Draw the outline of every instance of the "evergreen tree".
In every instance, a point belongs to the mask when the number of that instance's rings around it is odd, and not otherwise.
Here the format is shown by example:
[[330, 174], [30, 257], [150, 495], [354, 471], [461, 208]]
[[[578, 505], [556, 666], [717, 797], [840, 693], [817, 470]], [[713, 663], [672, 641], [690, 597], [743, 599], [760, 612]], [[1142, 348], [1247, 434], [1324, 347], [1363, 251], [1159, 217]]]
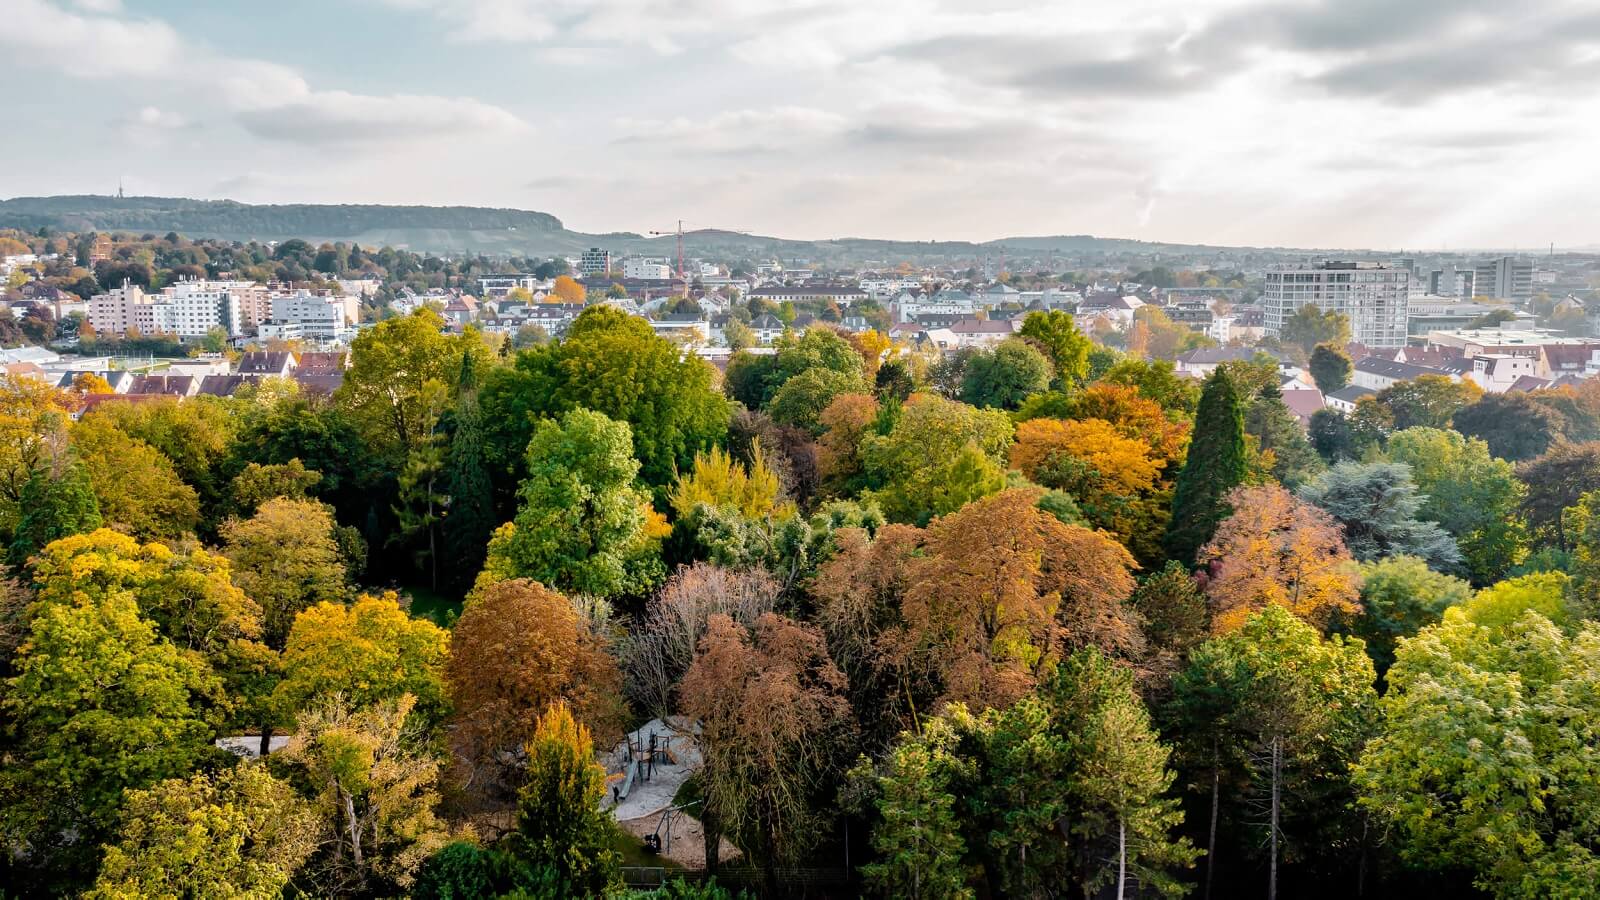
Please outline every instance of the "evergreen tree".
[[444, 523], [446, 554], [451, 566], [451, 579], [458, 584], [468, 584], [482, 566], [491, 534], [496, 525], [493, 506], [492, 489], [484, 458], [482, 425], [477, 394], [477, 379], [473, 357], [470, 353], [463, 355], [458, 391], [456, 426], [448, 452], [448, 485], [449, 507]]
[[1349, 356], [1336, 345], [1326, 343], [1315, 346], [1310, 356], [1309, 370], [1319, 389], [1326, 394], [1339, 390], [1349, 384], [1353, 364]]
[[102, 525], [100, 510], [86, 471], [79, 463], [71, 462], [57, 477], [45, 469], [34, 470], [20, 492], [19, 507], [22, 513], [10, 547], [9, 560], [13, 566], [21, 566], [35, 553], [49, 543], [62, 537], [93, 531]]
[[1283, 485], [1292, 489], [1306, 482], [1320, 473], [1324, 468], [1322, 461], [1307, 439], [1306, 433], [1285, 404], [1276, 388], [1272, 388], [1256, 398], [1250, 405], [1246, 414], [1246, 431], [1257, 439], [1257, 447], [1260, 453], [1272, 453], [1270, 472]]
[[1200, 400], [1187, 460], [1177, 479], [1170, 523], [1166, 538], [1166, 548], [1170, 556], [1186, 563], [1192, 562], [1198, 549], [1209, 540], [1218, 523], [1228, 515], [1226, 495], [1244, 480], [1246, 470], [1243, 409], [1233, 381], [1225, 372], [1216, 371], [1207, 379]]
[[879, 858], [861, 869], [869, 885], [884, 896], [926, 900], [932, 898], [969, 898], [975, 895], [967, 883], [970, 875], [964, 859], [967, 849], [961, 830], [951, 781], [961, 762], [950, 755], [959, 735], [944, 719], [933, 719], [917, 738], [907, 738], [890, 753], [884, 773], [873, 779], [880, 794], [875, 807], [883, 819], [872, 832], [872, 845]]
[[516, 831], [506, 839], [508, 851], [519, 869], [514, 879], [526, 885], [559, 885], [558, 896], [606, 897], [621, 887], [618, 854], [611, 848], [615, 827], [608, 813], [599, 808], [605, 789], [605, 771], [593, 760], [593, 742], [588, 729], [575, 721], [564, 703], [556, 703], [540, 719], [528, 748], [527, 782], [520, 794]]

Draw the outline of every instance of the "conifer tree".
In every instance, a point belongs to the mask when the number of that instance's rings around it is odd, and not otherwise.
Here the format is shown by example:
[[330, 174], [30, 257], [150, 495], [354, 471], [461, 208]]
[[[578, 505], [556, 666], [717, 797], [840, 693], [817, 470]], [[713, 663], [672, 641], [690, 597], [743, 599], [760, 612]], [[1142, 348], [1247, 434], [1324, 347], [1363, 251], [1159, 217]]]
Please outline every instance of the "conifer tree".
[[1170, 523], [1166, 538], [1166, 549], [1171, 557], [1187, 563], [1193, 562], [1197, 550], [1209, 540], [1218, 524], [1228, 515], [1227, 494], [1244, 480], [1246, 471], [1243, 410], [1234, 382], [1225, 372], [1218, 370], [1207, 379], [1200, 399], [1187, 460], [1177, 480]]
[[23, 512], [10, 545], [9, 561], [16, 566], [22, 566], [29, 557], [49, 543], [62, 537], [94, 531], [102, 525], [100, 510], [86, 471], [78, 462], [70, 462], [58, 476], [45, 469], [35, 470], [20, 491], [19, 509]]
[[451, 440], [448, 456], [448, 512], [444, 520], [444, 533], [451, 580], [461, 584], [468, 584], [482, 566], [490, 537], [496, 525], [493, 506], [492, 488], [485, 462], [476, 370], [472, 354], [463, 354], [459, 380], [455, 431]]
[[553, 704], [539, 720], [528, 747], [527, 782], [520, 795], [516, 832], [507, 838], [508, 850], [520, 871], [513, 877], [520, 882], [557, 886], [557, 896], [606, 896], [621, 887], [619, 856], [611, 849], [615, 827], [607, 813], [599, 808], [605, 789], [605, 771], [593, 760], [593, 741], [588, 729], [575, 721], [564, 702]]

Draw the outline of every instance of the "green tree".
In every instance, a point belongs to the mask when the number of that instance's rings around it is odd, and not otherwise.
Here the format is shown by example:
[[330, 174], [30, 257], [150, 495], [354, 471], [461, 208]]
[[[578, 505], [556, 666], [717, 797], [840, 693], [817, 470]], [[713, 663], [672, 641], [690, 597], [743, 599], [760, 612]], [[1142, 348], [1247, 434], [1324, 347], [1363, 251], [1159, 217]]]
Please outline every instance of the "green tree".
[[944, 719], [932, 719], [920, 736], [905, 735], [889, 754], [882, 773], [871, 775], [880, 822], [872, 830], [872, 845], [879, 859], [860, 868], [871, 889], [884, 897], [905, 897], [914, 900], [962, 900], [976, 895], [967, 884], [971, 876], [964, 861], [968, 849], [962, 835], [953, 782], [962, 762], [953, 754], [957, 735]]
[[630, 588], [630, 562], [644, 543], [648, 501], [633, 485], [639, 466], [629, 451], [632, 445], [629, 426], [597, 412], [579, 409], [565, 414], [559, 423], [542, 421], [528, 446], [528, 475], [519, 492], [521, 503], [510, 534], [498, 534], [490, 549], [490, 568], [502, 567], [510, 576], [531, 578], [562, 592], [609, 596]]
[[1332, 344], [1342, 347], [1350, 342], [1350, 329], [1348, 317], [1336, 311], [1324, 311], [1311, 302], [1301, 306], [1282, 326], [1280, 337], [1284, 343], [1299, 346], [1307, 357], [1312, 353], [1318, 344]]
[[1443, 428], [1448, 427], [1454, 415], [1477, 400], [1482, 394], [1481, 389], [1471, 381], [1455, 381], [1444, 375], [1424, 375], [1412, 380], [1398, 382], [1373, 395], [1370, 407], [1364, 397], [1356, 412], [1358, 419], [1376, 417], [1367, 427], [1386, 433], [1417, 427]]
[[262, 640], [274, 650], [283, 650], [296, 615], [321, 601], [342, 602], [349, 594], [347, 572], [334, 536], [335, 525], [326, 506], [313, 501], [278, 498], [263, 502], [250, 519], [230, 521], [223, 526], [224, 553], [231, 562], [233, 582], [260, 606], [263, 623]]
[[1320, 343], [1312, 350], [1309, 362], [1309, 370], [1318, 388], [1325, 394], [1331, 393], [1341, 389], [1349, 384], [1354, 365], [1346, 352], [1340, 347], [1334, 344]]
[[127, 592], [117, 591], [78, 603], [43, 602], [33, 614], [29, 637], [14, 661], [18, 674], [8, 681], [4, 705], [17, 741], [0, 778], [0, 796], [5, 796], [4, 831], [10, 840], [30, 842], [39, 862], [62, 861], [81, 875], [93, 869], [77, 856], [111, 835], [126, 789], [141, 789], [166, 778], [183, 776], [216, 754], [208, 708], [221, 686], [202, 661], [164, 641]]
[[1456, 411], [1451, 421], [1452, 426], [1466, 437], [1483, 439], [1495, 457], [1513, 462], [1530, 460], [1545, 453], [1565, 435], [1569, 423], [1560, 412], [1536, 401], [1531, 394], [1524, 392], [1487, 393], [1476, 401]]
[[968, 502], [1004, 488], [1004, 458], [1011, 442], [1013, 428], [1007, 415], [997, 410], [980, 410], [932, 395], [919, 395], [906, 405], [888, 433], [865, 435], [859, 449], [866, 477], [874, 487], [869, 497], [880, 505], [885, 515], [892, 521], [924, 524], [935, 516], [955, 511]]
[[1600, 679], [1600, 629], [1589, 623], [1572, 636], [1532, 611], [1495, 628], [1452, 613], [1400, 646], [1382, 705], [1384, 729], [1365, 749], [1357, 774], [1363, 807], [1399, 831], [1401, 858], [1424, 871], [1462, 867], [1474, 872], [1476, 887], [1502, 898], [1581, 897], [1593, 894], [1600, 802], [1592, 777], [1594, 736], [1600, 727], [1593, 687]]
[[1357, 438], [1347, 417], [1339, 411], [1331, 408], [1316, 410], [1309, 423], [1308, 436], [1311, 444], [1324, 461], [1331, 464], [1356, 458], [1358, 454], [1358, 443]]
[[1220, 369], [1207, 379], [1199, 402], [1196, 423], [1185, 464], [1176, 481], [1171, 518], [1165, 542], [1170, 557], [1191, 564], [1200, 547], [1209, 541], [1218, 524], [1228, 515], [1227, 494], [1244, 480], [1246, 469], [1243, 408], [1232, 379]]
[[1362, 564], [1361, 614], [1349, 617], [1342, 630], [1362, 639], [1380, 677], [1393, 665], [1395, 648], [1399, 640], [1414, 635], [1424, 627], [1439, 622], [1448, 608], [1465, 603], [1472, 595], [1470, 586], [1462, 580], [1430, 569], [1425, 561], [1413, 556], [1400, 555]]
[[275, 703], [289, 715], [332, 697], [356, 710], [404, 696], [411, 697], [421, 719], [437, 723], [446, 706], [443, 671], [448, 649], [448, 633], [425, 620], [412, 617], [400, 608], [394, 594], [379, 597], [363, 596], [350, 606], [323, 602], [298, 614], [283, 653], [283, 677], [274, 694]]
[[462, 352], [488, 355], [474, 331], [456, 338], [443, 333], [444, 320], [432, 309], [423, 308], [406, 317], [385, 320], [361, 332], [351, 346], [352, 363], [333, 399], [349, 412], [372, 450], [398, 468], [410, 453], [428, 441], [436, 424], [443, 386], [453, 383]]
[[1586, 493], [1600, 489], [1600, 441], [1580, 444], [1557, 444], [1544, 454], [1518, 466], [1517, 475], [1525, 487], [1520, 513], [1525, 524], [1533, 535], [1564, 550], [1572, 546], [1573, 537], [1566, 532], [1563, 516], [1565, 511], [1579, 502]]
[[1411, 479], [1409, 466], [1397, 463], [1340, 463], [1300, 490], [1298, 496], [1331, 514], [1343, 527], [1345, 543], [1358, 561], [1372, 561], [1389, 556], [1404, 554], [1420, 557], [1437, 570], [1445, 571], [1459, 569], [1462, 558], [1453, 538], [1435, 523], [1417, 518], [1423, 501]]
[[129, 436], [105, 416], [90, 415], [72, 428], [73, 444], [90, 479], [102, 517], [107, 525], [143, 540], [172, 540], [192, 531], [199, 522], [199, 499], [196, 491], [182, 480], [169, 459], [146, 442]]
[[1270, 472], [1283, 486], [1293, 489], [1317, 476], [1326, 467], [1307, 439], [1306, 433], [1294, 415], [1283, 402], [1279, 393], [1274, 389], [1260, 395], [1250, 403], [1245, 413], [1245, 428], [1247, 433], [1256, 439], [1256, 448], [1262, 455], [1271, 454]]
[[539, 718], [527, 747], [527, 780], [518, 797], [516, 829], [507, 839], [507, 852], [524, 871], [520, 879], [557, 887], [557, 896], [605, 897], [621, 888], [620, 858], [612, 848], [617, 829], [610, 815], [599, 807], [605, 791], [605, 772], [594, 760], [593, 741], [587, 728], [574, 720], [564, 703], [557, 702]]
[[242, 516], [252, 516], [262, 504], [274, 498], [305, 500], [323, 481], [322, 473], [307, 469], [298, 458], [291, 458], [287, 463], [262, 465], [251, 461], [233, 480], [230, 491], [236, 513]]
[[1078, 329], [1071, 314], [1060, 310], [1029, 312], [1018, 334], [1039, 347], [1049, 359], [1054, 371], [1051, 389], [1068, 391], [1087, 382], [1089, 371], [1089, 354], [1093, 345], [1089, 338]]
[[1390, 436], [1383, 454], [1390, 460], [1410, 466], [1413, 483], [1424, 497], [1417, 514], [1420, 519], [1436, 522], [1457, 540], [1470, 576], [1476, 584], [1487, 585], [1503, 577], [1522, 557], [1526, 531], [1516, 512], [1524, 491], [1510, 462], [1492, 457], [1486, 442], [1444, 429], [1410, 428]]
[[1175, 420], [1188, 420], [1195, 415], [1200, 395], [1200, 389], [1193, 379], [1177, 374], [1174, 363], [1169, 360], [1139, 360], [1123, 359], [1108, 368], [1100, 378], [1104, 382], [1134, 387], [1144, 397], [1158, 404]]
[[318, 842], [317, 824], [311, 809], [287, 784], [273, 777], [262, 764], [246, 763], [216, 774], [162, 781], [145, 790], [130, 790], [125, 799], [116, 843], [107, 847], [97, 881], [87, 897], [100, 900], [138, 896], [207, 897], [264, 900], [280, 897], [299, 868], [313, 853]]
[[819, 367], [806, 370], [787, 380], [773, 395], [768, 408], [769, 415], [776, 422], [803, 428], [815, 435], [820, 434], [823, 429], [820, 421], [822, 414], [837, 397], [848, 394], [864, 394], [870, 390], [870, 382], [858, 367], [853, 371], [838, 371]]
[[103, 525], [98, 505], [84, 467], [69, 460], [60, 473], [53, 473], [46, 469], [37, 469], [23, 486], [19, 503], [22, 514], [15, 530], [9, 550], [9, 560], [14, 567], [21, 567], [34, 554], [48, 544], [62, 537], [94, 531]]
[[1002, 342], [991, 350], [979, 350], [968, 359], [961, 381], [961, 397], [965, 402], [981, 408], [1017, 409], [1028, 396], [1047, 390], [1052, 376], [1051, 364], [1045, 355], [1023, 340], [1011, 339]]
[[461, 370], [457, 386], [458, 397], [455, 418], [455, 429], [451, 437], [447, 462], [449, 503], [444, 520], [445, 554], [451, 565], [452, 581], [465, 586], [482, 566], [490, 537], [497, 524], [494, 510], [492, 487], [484, 455], [484, 438], [478, 395], [476, 368], [472, 354], [463, 354]]

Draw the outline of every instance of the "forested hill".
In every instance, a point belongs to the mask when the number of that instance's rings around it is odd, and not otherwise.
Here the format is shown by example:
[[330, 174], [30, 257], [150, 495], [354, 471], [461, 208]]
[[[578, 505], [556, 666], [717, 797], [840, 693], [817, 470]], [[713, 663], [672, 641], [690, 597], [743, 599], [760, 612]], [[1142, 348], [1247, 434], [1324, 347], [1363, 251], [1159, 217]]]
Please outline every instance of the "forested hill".
[[[319, 204], [257, 205], [227, 200], [76, 195], [0, 200], [0, 228], [86, 232], [178, 233], [188, 237], [270, 241], [298, 238], [313, 242], [342, 241], [369, 247], [391, 246], [420, 252], [446, 254], [470, 252], [509, 256], [547, 256], [573, 253], [598, 245], [619, 254], [671, 255], [676, 249], [672, 237], [651, 238], [632, 233], [589, 234], [566, 229], [560, 219], [547, 213], [503, 208]], [[800, 240], [713, 230], [685, 233], [685, 250], [695, 256], [727, 260], [763, 258], [804, 259], [820, 264], [941, 263], [973, 264], [994, 253], [1028, 255], [1060, 254], [1111, 264], [1121, 260], [1223, 254], [1236, 264], [1254, 257], [1276, 258], [1285, 251], [1158, 243], [1083, 235], [1009, 237], [983, 243], [963, 241], [907, 241], [855, 238]]]

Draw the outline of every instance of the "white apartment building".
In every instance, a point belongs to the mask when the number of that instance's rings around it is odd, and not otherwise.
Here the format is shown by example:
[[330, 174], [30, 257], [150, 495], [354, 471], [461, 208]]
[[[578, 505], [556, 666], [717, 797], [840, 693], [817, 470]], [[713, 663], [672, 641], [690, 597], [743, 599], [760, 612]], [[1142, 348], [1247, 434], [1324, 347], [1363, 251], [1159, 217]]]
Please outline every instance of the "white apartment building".
[[1410, 274], [1408, 270], [1381, 263], [1328, 261], [1307, 266], [1278, 266], [1267, 270], [1262, 304], [1267, 335], [1279, 336], [1285, 323], [1304, 305], [1311, 304], [1323, 311], [1333, 311], [1345, 315], [1349, 321], [1352, 340], [1370, 347], [1404, 347], [1406, 342]]
[[245, 324], [239, 295], [234, 292], [243, 286], [257, 287], [248, 283], [185, 281], [165, 289], [160, 300], [154, 305], [169, 307], [167, 314], [173, 327], [169, 329], [181, 338], [196, 338], [204, 336], [213, 329], [222, 328], [231, 337], [242, 336]]
[[673, 276], [673, 269], [666, 259], [659, 258], [631, 257], [623, 260], [623, 277], [630, 279], [657, 280], [670, 280]]
[[611, 270], [611, 256], [610, 252], [601, 248], [590, 248], [582, 253], [579, 261], [578, 270], [583, 276], [603, 275]]
[[273, 297], [271, 322], [262, 324], [259, 333], [265, 338], [269, 326], [296, 325], [305, 339], [326, 342], [342, 341], [348, 338], [353, 324], [346, 301], [336, 297], [315, 295], [306, 291]]

